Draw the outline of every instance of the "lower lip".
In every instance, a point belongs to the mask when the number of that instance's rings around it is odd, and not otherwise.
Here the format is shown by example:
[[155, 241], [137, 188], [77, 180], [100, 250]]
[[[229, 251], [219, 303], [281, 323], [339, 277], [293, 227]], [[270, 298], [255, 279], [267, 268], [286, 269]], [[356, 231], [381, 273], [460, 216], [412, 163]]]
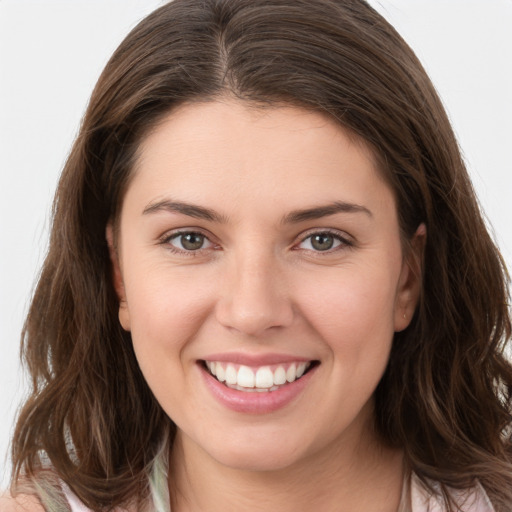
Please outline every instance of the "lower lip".
[[218, 401], [227, 408], [240, 413], [259, 414], [264, 414], [273, 412], [283, 408], [299, 396], [304, 389], [308, 384], [316, 370], [316, 365], [300, 378], [293, 382], [284, 385], [275, 391], [261, 392], [245, 392], [230, 388], [220, 382], [205, 369], [201, 363], [199, 367], [205, 381], [206, 385]]

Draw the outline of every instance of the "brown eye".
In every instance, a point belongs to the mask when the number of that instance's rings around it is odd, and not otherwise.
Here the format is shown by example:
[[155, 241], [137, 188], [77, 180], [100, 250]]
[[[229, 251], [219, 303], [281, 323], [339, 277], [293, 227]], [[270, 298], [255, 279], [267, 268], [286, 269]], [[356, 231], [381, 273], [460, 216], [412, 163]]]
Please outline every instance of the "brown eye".
[[212, 244], [208, 240], [203, 234], [194, 232], [187, 232], [185, 233], [179, 233], [173, 236], [169, 241], [171, 245], [180, 250], [189, 251], [196, 251], [202, 249]]

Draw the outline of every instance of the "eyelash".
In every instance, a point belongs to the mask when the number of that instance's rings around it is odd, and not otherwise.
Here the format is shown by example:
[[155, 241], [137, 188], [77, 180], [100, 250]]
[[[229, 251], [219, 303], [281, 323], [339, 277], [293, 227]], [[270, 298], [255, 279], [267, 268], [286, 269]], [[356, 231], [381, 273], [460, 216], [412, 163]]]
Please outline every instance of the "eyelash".
[[161, 245], [166, 245], [168, 250], [173, 253], [189, 257], [193, 257], [197, 256], [210, 247], [204, 248], [202, 247], [196, 250], [181, 249], [172, 245], [172, 240], [176, 240], [185, 235], [194, 235], [202, 237], [206, 241], [208, 241], [215, 249], [215, 244], [210, 240], [208, 236], [200, 231], [192, 230], [182, 230], [164, 235], [160, 240]]
[[[348, 237], [343, 235], [338, 231], [330, 229], [325, 229], [319, 230], [310, 231], [301, 237], [299, 243], [294, 246], [295, 250], [305, 250], [313, 252], [317, 256], [321, 256], [319, 257], [330, 255], [337, 251], [352, 248], [354, 244]], [[334, 247], [328, 249], [324, 251], [311, 249], [302, 249], [296, 246], [303, 244], [306, 240], [311, 239], [315, 236], [320, 236], [325, 235], [332, 237], [336, 241], [340, 243]]]
[[[343, 236], [337, 231], [329, 229], [311, 231], [301, 237], [298, 243], [294, 244], [293, 249], [311, 252], [320, 257], [331, 254], [337, 251], [353, 247], [354, 243], [345, 236]], [[205, 250], [218, 247], [211, 241], [207, 235], [199, 231], [191, 230], [181, 230], [163, 236], [160, 240], [161, 244], [166, 246], [172, 253], [192, 257], [197, 256]], [[202, 247], [195, 250], [180, 249], [172, 245], [171, 241], [178, 239], [186, 235], [194, 235], [202, 237], [211, 244], [211, 247]], [[324, 251], [311, 249], [305, 249], [298, 247], [303, 243], [315, 236], [327, 235], [331, 237], [339, 244]]]

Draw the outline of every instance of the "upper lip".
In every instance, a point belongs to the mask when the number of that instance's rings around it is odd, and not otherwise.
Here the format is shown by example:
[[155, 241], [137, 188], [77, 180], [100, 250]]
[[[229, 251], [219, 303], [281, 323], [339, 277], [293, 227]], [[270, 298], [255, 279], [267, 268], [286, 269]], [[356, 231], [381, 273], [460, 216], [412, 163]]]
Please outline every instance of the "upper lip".
[[210, 354], [201, 359], [205, 361], [230, 363], [256, 367], [260, 366], [298, 362], [311, 362], [313, 359], [290, 354], [271, 353], [261, 354], [251, 354], [236, 352], [227, 352], [223, 353]]

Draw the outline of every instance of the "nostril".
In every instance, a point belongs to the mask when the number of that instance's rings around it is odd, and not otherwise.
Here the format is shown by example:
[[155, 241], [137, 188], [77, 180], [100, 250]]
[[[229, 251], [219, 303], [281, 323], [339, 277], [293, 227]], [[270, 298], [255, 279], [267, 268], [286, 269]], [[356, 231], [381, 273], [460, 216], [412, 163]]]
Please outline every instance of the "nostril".
[[258, 336], [271, 329], [273, 330], [289, 326], [293, 321], [294, 314], [291, 305], [285, 300], [279, 301], [263, 301], [247, 300], [247, 298], [235, 298], [218, 305], [216, 316], [219, 323], [228, 328], [247, 335]]
[[228, 328], [247, 335], [258, 336], [268, 330], [288, 326], [292, 323], [294, 316], [291, 299], [286, 292], [286, 287], [282, 280], [282, 274], [275, 269], [275, 261], [269, 261], [269, 255], [251, 255], [238, 256], [236, 266], [222, 284], [222, 293], [216, 305], [216, 316], [219, 323]]

